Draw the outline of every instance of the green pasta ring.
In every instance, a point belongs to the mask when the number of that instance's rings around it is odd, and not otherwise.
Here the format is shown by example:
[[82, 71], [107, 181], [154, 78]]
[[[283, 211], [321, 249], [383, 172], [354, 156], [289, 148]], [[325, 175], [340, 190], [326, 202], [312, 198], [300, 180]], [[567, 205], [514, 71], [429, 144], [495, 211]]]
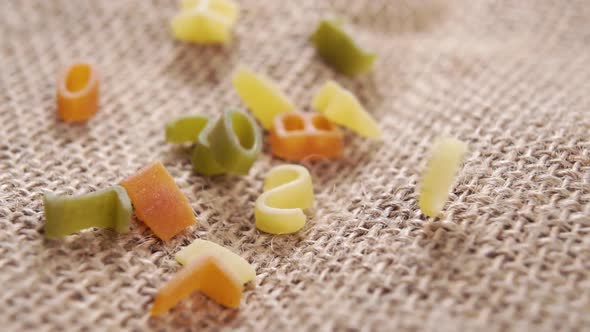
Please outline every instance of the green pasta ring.
[[77, 196], [60, 196], [50, 193], [46, 193], [43, 199], [46, 222], [44, 228], [46, 238], [57, 238], [69, 235], [84, 229], [95, 227], [100, 228], [110, 228], [119, 233], [125, 233], [129, 231], [129, 227], [132, 216], [132, 205], [127, 193], [123, 187], [117, 185], [106, 189], [85, 195]]
[[242, 175], [246, 175], [257, 158], [260, 152], [262, 144], [262, 137], [260, 129], [254, 120], [247, 114], [243, 112], [234, 110], [227, 110], [215, 121], [210, 121], [199, 133], [191, 156], [193, 168], [196, 172], [206, 175], [217, 175], [227, 173]]
[[210, 121], [204, 129], [200, 133], [193, 149], [191, 158], [194, 171], [201, 174], [210, 176], [213, 175], [217, 175], [226, 173], [226, 169], [220, 164], [216, 160], [209, 141], [209, 135], [216, 122]]
[[340, 73], [350, 76], [354, 76], [369, 71], [372, 67], [376, 58], [376, 54], [364, 51], [355, 42], [341, 27], [342, 24], [340, 20], [322, 20], [317, 28], [310, 38], [315, 47], [318, 54], [323, 60], [327, 64]]
[[238, 175], [246, 175], [260, 153], [262, 145], [262, 137], [260, 129], [252, 117], [242, 111], [234, 110], [226, 110], [222, 116], [217, 121], [209, 133], [208, 138], [211, 148], [212, 155], [217, 162], [225, 168], [226, 172]]

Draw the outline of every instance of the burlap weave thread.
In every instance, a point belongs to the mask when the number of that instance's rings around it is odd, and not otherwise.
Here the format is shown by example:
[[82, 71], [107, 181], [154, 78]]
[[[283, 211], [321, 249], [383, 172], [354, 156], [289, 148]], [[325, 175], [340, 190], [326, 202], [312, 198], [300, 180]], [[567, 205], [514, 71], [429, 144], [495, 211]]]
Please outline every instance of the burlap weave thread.
[[[167, 22], [177, 9], [174, 0], [2, 0], [0, 8], [0, 331], [240, 330], [259, 331], [402, 330], [526, 330], [537, 331], [590, 329], [590, 5], [587, 0], [489, 1], [453, 0], [274, 1], [244, 0], [233, 43], [229, 47], [189, 45], [171, 40]], [[265, 172], [282, 161], [270, 157], [268, 145], [248, 176], [207, 178], [193, 174], [185, 149], [165, 145], [163, 124], [179, 116], [197, 113], [218, 114], [227, 107], [243, 107], [231, 86], [231, 73], [240, 62], [269, 75], [291, 96], [301, 110], [308, 110], [313, 92], [330, 78], [355, 92], [384, 128], [383, 143], [372, 143], [348, 132], [343, 160], [307, 163], [314, 180], [317, 202], [306, 227], [295, 235], [275, 236], [261, 233], [254, 227], [253, 203], [261, 191]], [[198, 214], [198, 224], [164, 245], [141, 222], [134, 222], [130, 233], [119, 236], [107, 230], [86, 231], [59, 241], [43, 240], [42, 193], [82, 194], [110, 186], [157, 158], [163, 161]], [[155, 293], [179, 268], [172, 255], [197, 237], [215, 241], [239, 253], [257, 268], [256, 282], [247, 288], [239, 311], [225, 310], [197, 293], [165, 316], [150, 320], [147, 313]], [[454, 135], [470, 144], [470, 151], [442, 218], [427, 219], [418, 211], [416, 186], [431, 141], [438, 135]], [[373, 73], [356, 79], [341, 77], [320, 62], [307, 40], [319, 19], [326, 15], [342, 16], [365, 46], [380, 54]], [[56, 120], [55, 84], [58, 71], [76, 57], [94, 59], [102, 73], [101, 110], [87, 125], [67, 125]]]

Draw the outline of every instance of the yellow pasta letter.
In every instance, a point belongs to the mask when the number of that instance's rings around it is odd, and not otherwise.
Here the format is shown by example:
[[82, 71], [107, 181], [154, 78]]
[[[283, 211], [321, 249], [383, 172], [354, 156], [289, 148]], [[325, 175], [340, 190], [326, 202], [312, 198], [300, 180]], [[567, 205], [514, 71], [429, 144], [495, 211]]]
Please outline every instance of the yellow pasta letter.
[[255, 206], [255, 216], [257, 228], [265, 232], [275, 234], [283, 234], [296, 232], [304, 226], [306, 221], [306, 217], [302, 210], [312, 207], [314, 199], [313, 189], [311, 177], [307, 169], [303, 166], [287, 164], [275, 167], [269, 171], [266, 177], [264, 185], [264, 193], [257, 200]]
[[377, 123], [367, 111], [362, 106], [356, 97], [351, 93], [333, 81], [328, 81], [316, 94], [312, 102], [312, 106], [319, 112], [324, 114], [328, 119], [337, 124], [348, 128], [363, 136], [371, 138], [379, 138], [382, 133]]

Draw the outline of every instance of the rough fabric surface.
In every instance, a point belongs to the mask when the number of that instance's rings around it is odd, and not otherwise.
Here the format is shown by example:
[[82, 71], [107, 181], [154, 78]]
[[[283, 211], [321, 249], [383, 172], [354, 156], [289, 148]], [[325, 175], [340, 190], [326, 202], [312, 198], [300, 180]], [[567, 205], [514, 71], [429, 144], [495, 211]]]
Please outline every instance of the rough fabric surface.
[[[167, 22], [176, 10], [174, 1], [2, 0], [0, 8], [0, 331], [135, 330], [207, 330], [236, 329], [262, 331], [329, 330], [579, 330], [590, 327], [590, 7], [587, 1], [449, 1], [439, 0], [243, 1], [234, 41], [229, 47], [209, 47], [184, 44], [171, 40]], [[230, 74], [241, 62], [274, 78], [301, 109], [308, 109], [312, 94], [328, 79], [335, 79], [354, 92], [379, 121], [385, 133], [381, 144], [347, 133], [343, 160], [308, 163], [318, 198], [306, 228], [293, 236], [274, 236], [260, 233], [254, 226], [253, 203], [262, 190], [263, 174], [282, 161], [270, 157], [267, 148], [248, 176], [207, 178], [193, 174], [185, 150], [164, 144], [164, 123], [182, 115], [198, 113], [218, 114], [226, 107], [243, 107], [231, 86]], [[166, 165], [198, 215], [199, 223], [165, 245], [140, 222], [135, 221], [129, 234], [119, 236], [108, 230], [88, 230], [60, 241], [43, 240], [42, 193], [83, 194], [111, 186], [157, 158]], [[239, 311], [223, 309], [197, 293], [159, 319], [146, 315], [155, 293], [179, 267], [172, 255], [197, 237], [226, 245], [252, 263], [257, 271], [256, 282], [247, 288]], [[470, 151], [442, 218], [427, 219], [418, 211], [416, 186], [429, 146], [436, 135], [452, 134], [469, 143]], [[365, 46], [380, 54], [373, 73], [353, 80], [338, 75], [319, 61], [307, 39], [321, 16], [331, 14], [342, 16]], [[56, 120], [55, 99], [56, 73], [73, 58], [92, 58], [102, 71], [101, 111], [85, 125], [67, 125]]]

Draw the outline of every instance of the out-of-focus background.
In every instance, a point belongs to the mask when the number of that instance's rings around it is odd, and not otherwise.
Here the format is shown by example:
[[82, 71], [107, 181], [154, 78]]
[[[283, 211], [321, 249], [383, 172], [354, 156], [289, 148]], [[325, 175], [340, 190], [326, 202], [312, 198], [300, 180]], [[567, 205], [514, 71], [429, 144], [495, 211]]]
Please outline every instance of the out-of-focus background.
[[[240, 1], [241, 10], [233, 42], [227, 47], [191, 45], [173, 41], [168, 27], [177, 5], [174, 1], [4, 0], [0, 3], [0, 316], [0, 331], [222, 330], [290, 331], [301, 330], [581, 330], [590, 326], [590, 7], [588, 1], [367, 0], [363, 1]], [[179, 116], [198, 113], [218, 114], [227, 107], [243, 107], [232, 87], [229, 76], [240, 62], [271, 76], [302, 110], [309, 110], [311, 96], [327, 79], [334, 79], [355, 93], [384, 128], [383, 142], [370, 142], [348, 132], [342, 160], [308, 163], [318, 199], [306, 228], [294, 235], [276, 236], [260, 233], [253, 224], [253, 202], [261, 192], [264, 175], [272, 166], [284, 163], [268, 154], [268, 146], [248, 176], [207, 178], [193, 173], [184, 149], [165, 144], [163, 125]], [[42, 193], [82, 194], [112, 185], [158, 158], [166, 165], [198, 215], [198, 224], [166, 244], [155, 238], [143, 224], [135, 220], [130, 233], [119, 236], [107, 230], [86, 231], [59, 241], [44, 241]], [[197, 237], [224, 244], [247, 259], [257, 270], [256, 282], [246, 289], [240, 310], [227, 310], [196, 293], [165, 316], [149, 319], [148, 310], [155, 293], [179, 268], [172, 255]], [[430, 144], [438, 135], [453, 135], [469, 143], [470, 151], [442, 218], [430, 219], [419, 213], [416, 187]], [[337, 74], [319, 60], [307, 39], [320, 19], [329, 15], [340, 16], [365, 47], [380, 54], [372, 73], [352, 80]], [[95, 60], [102, 75], [100, 112], [85, 125], [69, 125], [57, 121], [55, 105], [56, 76], [60, 69], [76, 58]]]

